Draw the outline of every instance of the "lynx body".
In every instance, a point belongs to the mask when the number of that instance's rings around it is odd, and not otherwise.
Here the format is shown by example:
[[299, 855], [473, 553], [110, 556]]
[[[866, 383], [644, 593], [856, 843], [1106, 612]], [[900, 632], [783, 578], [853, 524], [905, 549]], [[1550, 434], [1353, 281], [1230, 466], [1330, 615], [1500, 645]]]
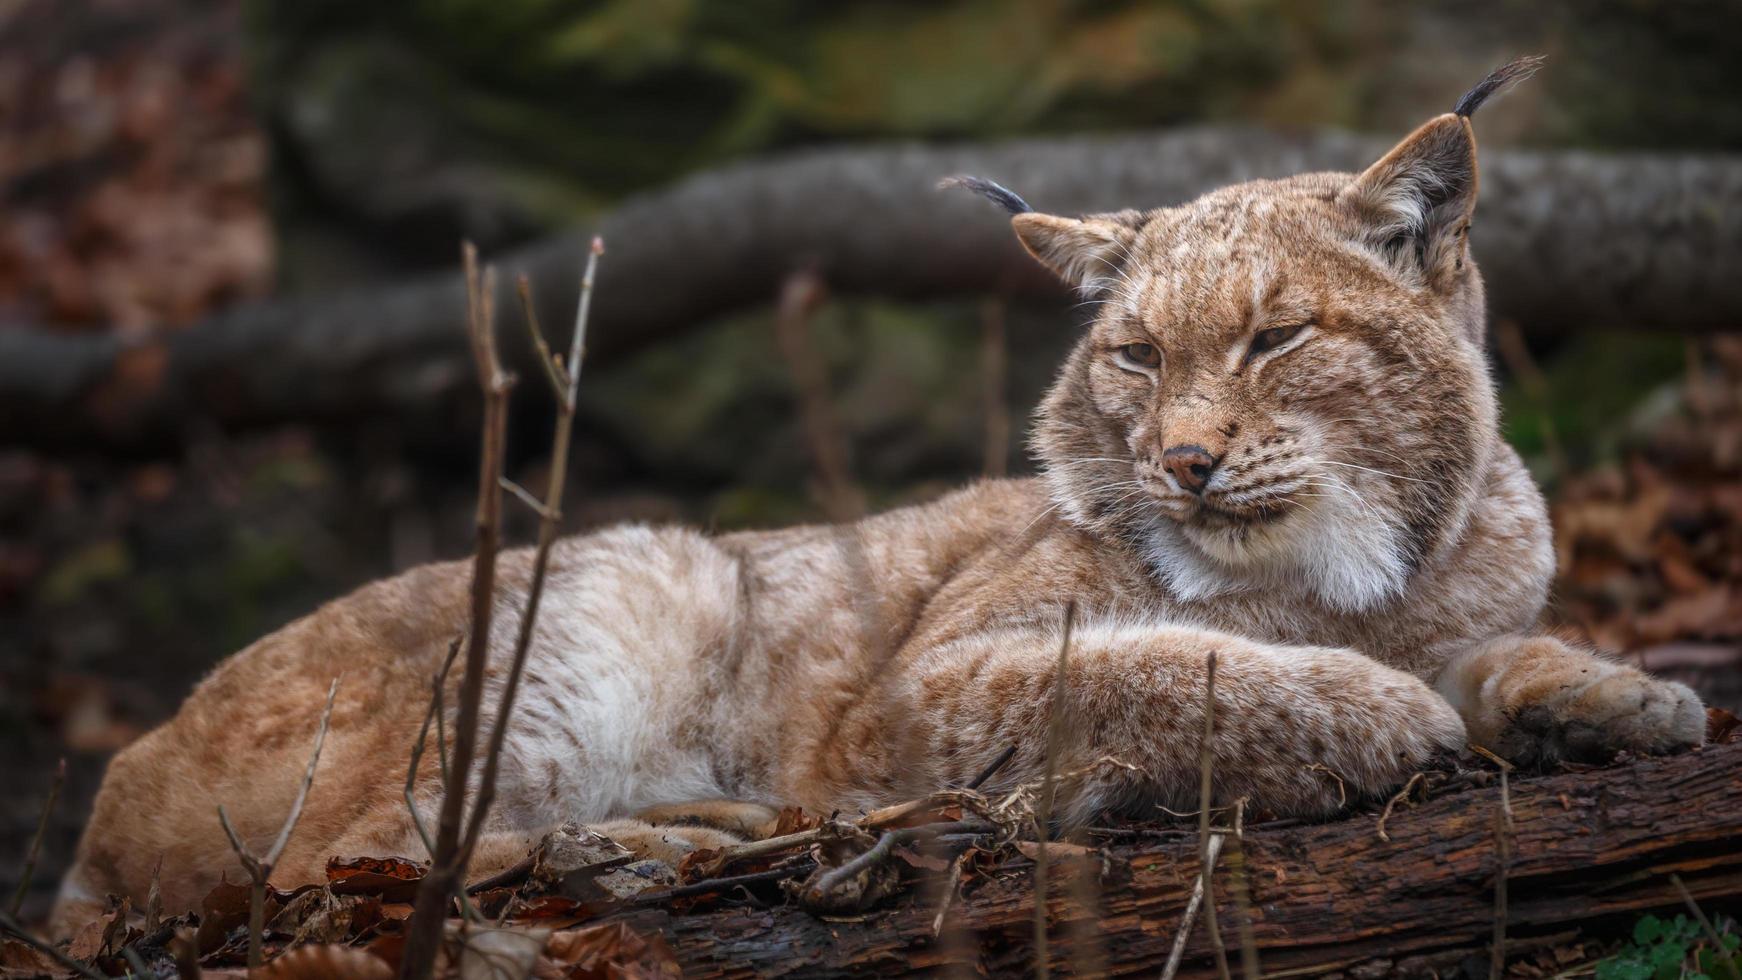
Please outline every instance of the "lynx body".
[[[1037, 214], [995, 184], [964, 181], [1006, 205], [1028, 250], [1099, 305], [1039, 411], [1033, 443], [1042, 476], [980, 483], [934, 502], [846, 524], [709, 537], [681, 528], [622, 527], [564, 541], [555, 549], [479, 873], [519, 858], [529, 837], [564, 821], [598, 822], [681, 801], [714, 798], [850, 811], [966, 780], [1014, 744], [993, 786], [1031, 779], [1039, 770], [1067, 605], [1078, 610], [1062, 691], [1070, 718], [1062, 768], [1110, 755], [1126, 762], [1072, 786], [1062, 805], [1068, 820], [1111, 806], [1193, 807], [1207, 654], [1217, 653], [1215, 792], [1287, 813], [1325, 814], [1348, 792], [1383, 792], [1435, 754], [1472, 740], [1522, 760], [1670, 750], [1700, 742], [1702, 711], [1692, 691], [1535, 634], [1554, 566], [1543, 499], [1500, 433], [1484, 349], [1484, 299], [1467, 241], [1478, 185], [1470, 113], [1516, 66], [1508, 66], [1361, 174], [1316, 174], [1236, 185], [1181, 206], [1070, 219]], [[274, 877], [280, 887], [318, 879], [329, 855], [423, 853], [401, 797], [408, 755], [427, 705], [429, 681], [467, 620], [468, 564], [424, 566], [336, 601], [234, 655], [201, 684], [173, 719], [115, 757], [61, 898], [56, 925], [75, 926], [110, 892], [142, 899], [160, 856], [165, 908], [189, 907], [235, 863], [215, 815], [222, 802], [245, 840], [263, 848], [295, 796], [328, 682], [342, 676], [324, 755], [303, 816]], [[529, 577], [529, 553], [502, 557], [490, 684], [501, 684]], [[417, 778], [427, 814], [440, 794], [432, 752]]]

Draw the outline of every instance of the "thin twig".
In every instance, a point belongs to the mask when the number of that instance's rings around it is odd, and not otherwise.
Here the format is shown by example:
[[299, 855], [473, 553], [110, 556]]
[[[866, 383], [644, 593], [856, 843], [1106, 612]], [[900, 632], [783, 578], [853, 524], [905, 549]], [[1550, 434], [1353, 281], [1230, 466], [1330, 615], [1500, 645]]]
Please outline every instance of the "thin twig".
[[1201, 856], [1201, 877], [1204, 888], [1204, 911], [1206, 924], [1215, 957], [1219, 978], [1229, 980], [1230, 974], [1218, 921], [1213, 883], [1213, 860], [1210, 853], [1210, 815], [1213, 799], [1214, 738], [1216, 651], [1211, 650], [1207, 656], [1203, 738], [1200, 747], [1200, 812], [1199, 825]]
[[595, 285], [598, 260], [604, 253], [604, 243], [602, 237], [596, 236], [591, 240], [588, 260], [584, 269], [574, 326], [571, 337], [571, 345], [565, 365], [567, 372], [568, 389], [565, 403], [569, 412], [573, 413], [578, 397], [578, 386], [586, 348], [585, 344], [592, 296]]
[[548, 477], [530, 583], [520, 621], [508, 676], [502, 689], [475, 801], [461, 845], [461, 868], [469, 862], [495, 794], [499, 764], [512, 711], [534, 633], [552, 548], [557, 538], [582, 361], [587, 317], [599, 257], [603, 252], [603, 242], [595, 236], [583, 277], [575, 328], [566, 378], [567, 386], [553, 435]]
[[1687, 907], [1698, 922], [1708, 941], [1712, 944], [1714, 959], [1719, 959], [1726, 967], [1733, 980], [1742, 980], [1742, 972], [1738, 968], [1735, 954], [1728, 949], [1710, 920], [1699, 906], [1690, 891], [1677, 873], [1672, 873], [1668, 876]]
[[177, 929], [167, 945], [176, 965], [178, 980], [201, 980], [202, 976], [194, 929], [183, 927]]
[[1399, 801], [1406, 799], [1415, 787], [1424, 780], [1425, 774], [1421, 772], [1416, 772], [1399, 792], [1390, 798], [1379, 816], [1376, 827], [1377, 836], [1382, 840], [1389, 843], [1391, 839], [1385, 829], [1386, 822], [1391, 815], [1394, 807]]
[[1008, 353], [1007, 349], [1005, 303], [1002, 297], [990, 296], [983, 301], [980, 308], [981, 332], [981, 364], [985, 434], [983, 473], [989, 477], [1002, 477], [1007, 474], [1009, 448], [1010, 420], [1006, 394]]
[[1007, 764], [1017, 751], [1017, 745], [1013, 743], [1004, 750], [964, 787], [970, 790], [977, 790], [981, 787]]
[[150, 934], [157, 931], [161, 922], [162, 897], [161, 886], [161, 872], [164, 854], [160, 851], [148, 887], [146, 907], [144, 913], [144, 932]]
[[438, 728], [438, 742], [441, 758], [440, 782], [446, 792], [448, 773], [446, 765], [445, 734], [442, 730], [443, 694], [446, 679], [458, 654], [462, 637], [457, 636], [450, 643], [448, 652], [441, 667], [432, 680], [431, 701], [418, 736], [413, 746], [404, 787], [404, 798], [414, 826], [432, 860], [436, 852], [436, 844], [423, 821], [415, 797], [416, 779], [424, 752], [432, 719]]
[[852, 822], [830, 820], [808, 829], [784, 835], [729, 845], [720, 849], [706, 867], [706, 874], [715, 874], [735, 862], [853, 836], [862, 831], [877, 830], [917, 813], [936, 806], [978, 801], [983, 807], [985, 799], [971, 790], [945, 790], [917, 799], [879, 808]]
[[1323, 773], [1331, 777], [1337, 784], [1339, 791], [1339, 809], [1347, 806], [1347, 793], [1345, 781], [1339, 774], [1323, 763], [1314, 762], [1305, 767], [1309, 771], [1314, 771]]
[[1232, 836], [1233, 850], [1230, 856], [1230, 871], [1232, 890], [1238, 915], [1237, 924], [1241, 948], [1242, 976], [1247, 980], [1258, 980], [1262, 971], [1253, 931], [1249, 877], [1247, 873], [1244, 850], [1244, 813], [1246, 798], [1242, 797], [1235, 802]]
[[40, 850], [54, 806], [65, 783], [67, 764], [63, 756], [58, 763], [55, 776], [41, 811], [38, 824], [27, 852], [19, 883], [12, 899], [10, 910], [12, 916], [18, 916], [30, 886]]
[[503, 477], [500, 481], [501, 488], [507, 491], [528, 508], [542, 520], [560, 520], [560, 513], [554, 513], [542, 502], [529, 491], [513, 480]]
[[1551, 478], [1556, 478], [1568, 472], [1569, 464], [1554, 421], [1547, 378], [1530, 352], [1518, 322], [1510, 317], [1499, 317], [1492, 321], [1493, 346], [1529, 401], [1537, 416], [1545, 450], [1551, 469]]
[[966, 863], [973, 853], [972, 849], [964, 849], [953, 860], [941, 894], [939, 907], [933, 921], [932, 932], [934, 939], [940, 936], [949, 910], [953, 902], [961, 881]]
[[816, 867], [815, 861], [805, 856], [792, 863], [763, 871], [731, 876], [705, 879], [672, 888], [639, 892], [629, 900], [635, 905], [658, 904], [671, 900], [713, 893], [731, 888], [787, 879], [808, 873]]
[[33, 935], [9, 913], [0, 912], [0, 931], [13, 936], [16, 940], [49, 957], [63, 967], [91, 980], [105, 980], [104, 975], [97, 972], [85, 964], [73, 959], [52, 944], [41, 941]]
[[820, 876], [811, 890], [820, 894], [826, 894], [868, 867], [886, 860], [891, 856], [894, 847], [921, 838], [937, 838], [945, 835], [965, 833], [976, 835], [991, 832], [994, 828], [987, 822], [971, 819], [964, 819], [889, 830], [882, 833], [872, 847]]
[[133, 947], [129, 946], [121, 950], [123, 957], [127, 962], [133, 975], [145, 980], [158, 980], [155, 972], [150, 970], [138, 952]]
[[819, 495], [830, 520], [837, 522], [853, 521], [864, 513], [867, 502], [853, 479], [848, 443], [830, 397], [827, 367], [812, 342], [811, 319], [826, 296], [825, 286], [815, 271], [803, 270], [790, 275], [782, 290], [775, 319], [776, 337], [797, 389], [802, 427], [817, 474]]
[[[1201, 875], [1195, 880], [1192, 894], [1185, 909], [1168, 959], [1161, 975], [1161, 980], [1174, 980], [1181, 964], [1188, 939], [1205, 897], [1205, 876]], [[1207, 849], [1207, 858], [1212, 869], [1223, 849], [1225, 837], [1221, 835], [1213, 835]]]
[[1057, 762], [1062, 749], [1065, 727], [1067, 679], [1070, 647], [1077, 606], [1073, 600], [1066, 607], [1061, 641], [1050, 702], [1041, 794], [1035, 814], [1036, 845], [1035, 866], [1035, 906], [1034, 919], [1036, 976], [1044, 980], [1050, 973], [1047, 933], [1047, 888], [1048, 856], [1046, 847], [1051, 817], [1055, 801]]
[[1495, 883], [1494, 918], [1490, 960], [1490, 976], [1498, 978], [1504, 975], [1508, 895], [1507, 886], [1512, 847], [1512, 813], [1510, 805], [1508, 777], [1511, 766], [1503, 763], [1500, 770], [1500, 806], [1496, 814], [1495, 837], [1497, 864]]
[[850, 880], [856, 874], [886, 859], [892, 852], [900, 836], [898, 831], [885, 831], [870, 848], [819, 877], [813, 890], [819, 894], [829, 894], [844, 881]]
[[537, 318], [528, 276], [523, 273], [516, 278], [516, 286], [522, 309], [524, 321], [527, 327], [545, 377], [552, 387], [554, 395], [559, 404], [566, 401], [567, 379], [544, 337]]
[[[1200, 817], [1203, 811], [1198, 810], [1183, 812], [1173, 810], [1163, 805], [1158, 804], [1156, 808], [1171, 816], [1182, 819], [1187, 818], [1196, 818]], [[1220, 813], [1231, 809], [1227, 806], [1221, 807], [1212, 807], [1209, 812], [1214, 813]]]
[[299, 819], [312, 784], [329, 726], [339, 678], [335, 677], [331, 683], [319, 723], [311, 755], [296, 796], [276, 838], [264, 856], [253, 855], [232, 825], [223, 806], [219, 805], [217, 809], [221, 825], [234, 851], [251, 879], [248, 963], [251, 969], [262, 965], [262, 947], [264, 927], [265, 894], [271, 872], [281, 856]]
[[480, 277], [475, 249], [468, 241], [462, 248], [468, 304], [467, 327], [484, 400], [484, 410], [478, 496], [475, 514], [475, 538], [465, 665], [460, 685], [452, 763], [444, 792], [431, 866], [419, 887], [406, 935], [400, 975], [407, 980], [426, 980], [432, 975], [442, 940], [448, 907], [463, 880], [468, 853], [462, 848], [467, 790], [477, 752], [485, 676], [496, 595], [495, 578], [500, 532], [501, 492], [508, 393], [513, 380], [501, 370], [494, 338], [495, 270], [486, 268]]
[[1476, 743], [1468, 743], [1467, 747], [1473, 752], [1481, 756], [1489, 761], [1502, 771], [1509, 772], [1514, 768], [1513, 764], [1490, 750]]

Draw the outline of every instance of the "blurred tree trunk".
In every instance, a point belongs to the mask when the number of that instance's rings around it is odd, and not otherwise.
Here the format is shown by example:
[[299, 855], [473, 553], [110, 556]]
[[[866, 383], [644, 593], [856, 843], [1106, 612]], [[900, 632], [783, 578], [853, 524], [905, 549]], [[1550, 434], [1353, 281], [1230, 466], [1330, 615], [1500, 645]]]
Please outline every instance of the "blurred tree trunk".
[[[938, 178], [967, 171], [1001, 181], [1047, 212], [1070, 213], [1173, 204], [1232, 181], [1318, 170], [1359, 168], [1388, 148], [1389, 142], [1337, 133], [1287, 134], [1240, 128], [1208, 128], [1107, 139], [1074, 138], [953, 147], [907, 145], [834, 149], [728, 167], [627, 202], [599, 223], [608, 247], [593, 313], [594, 354], [608, 358], [666, 339], [723, 314], [771, 302], [794, 268], [815, 267], [834, 293], [920, 298], [995, 293], [1063, 299], [1064, 293], [1021, 251], [998, 210], [968, 194], [935, 192]], [[168, 337], [132, 345], [114, 335], [56, 335], [20, 326], [0, 329], [0, 441], [145, 447], [178, 441], [192, 417], [230, 427], [387, 414], [410, 419], [440, 418], [469, 392], [458, 272], [326, 298], [261, 304], [234, 309]], [[1723, 156], [1499, 152], [1486, 154], [1474, 248], [1487, 280], [1492, 311], [1536, 334], [1608, 326], [1687, 330], [1736, 327], [1742, 314], [1742, 158]], [[567, 324], [590, 231], [555, 239], [502, 258], [504, 289], [521, 270], [533, 277], [545, 323]]]

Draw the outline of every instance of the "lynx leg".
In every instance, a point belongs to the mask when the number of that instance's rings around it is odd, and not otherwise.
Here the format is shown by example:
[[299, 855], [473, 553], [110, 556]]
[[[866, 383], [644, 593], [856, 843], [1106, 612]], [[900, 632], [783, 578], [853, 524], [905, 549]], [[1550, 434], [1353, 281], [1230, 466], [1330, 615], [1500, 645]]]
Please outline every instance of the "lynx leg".
[[[1332, 812], [1346, 794], [1376, 793], [1403, 781], [1438, 751], [1463, 745], [1464, 727], [1450, 705], [1421, 681], [1349, 650], [1271, 646], [1212, 631], [1167, 625], [1088, 625], [1075, 630], [1063, 698], [1067, 719], [1060, 772], [1111, 755], [1138, 770], [1113, 770], [1079, 787], [1068, 787], [1062, 815], [1078, 821], [1109, 805], [1196, 807], [1208, 653], [1218, 654], [1214, 756], [1216, 798], [1225, 802], [1240, 797], [1277, 811], [1304, 814]], [[1017, 753], [992, 781], [993, 791], [1036, 778], [1043, 770], [1049, 711], [1060, 642], [1057, 632], [1031, 629], [984, 634], [930, 652], [906, 667], [909, 678], [878, 711], [842, 733], [854, 750], [854, 770], [835, 777], [841, 795], [874, 805], [892, 793], [863, 792], [863, 780], [895, 787], [911, 771], [934, 787], [962, 783], [1012, 744]]]
[[1611, 661], [1546, 636], [1509, 636], [1493, 640], [1453, 659], [1441, 671], [1435, 684], [1466, 720], [1473, 740], [1523, 765], [1561, 761], [1606, 761], [1621, 750], [1660, 754], [1701, 744], [1704, 737], [1704, 711], [1698, 696], [1684, 684], [1657, 679], [1631, 666]]

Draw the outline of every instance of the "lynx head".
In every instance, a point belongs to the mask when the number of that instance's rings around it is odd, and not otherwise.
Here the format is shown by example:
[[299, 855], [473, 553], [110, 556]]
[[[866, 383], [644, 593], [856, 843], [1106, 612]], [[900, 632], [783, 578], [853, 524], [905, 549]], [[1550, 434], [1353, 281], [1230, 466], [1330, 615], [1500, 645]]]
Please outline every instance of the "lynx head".
[[1293, 589], [1343, 612], [1371, 609], [1397, 596], [1420, 563], [1456, 534], [1481, 489], [1482, 469], [1498, 440], [1496, 402], [1484, 359], [1484, 289], [1467, 247], [1478, 182], [1471, 114], [1496, 89], [1535, 70], [1537, 59], [1523, 59], [1494, 72], [1446, 114], [1431, 119], [1360, 174], [1322, 173], [1233, 185], [1177, 207], [1067, 218], [1031, 212], [1017, 196], [984, 181], [959, 180], [1015, 212], [1013, 227], [1030, 253], [1096, 303], [1096, 315], [1040, 408], [1034, 444], [1055, 502], [1070, 521], [1132, 542], [1176, 596], [1189, 600], [1251, 589]]

